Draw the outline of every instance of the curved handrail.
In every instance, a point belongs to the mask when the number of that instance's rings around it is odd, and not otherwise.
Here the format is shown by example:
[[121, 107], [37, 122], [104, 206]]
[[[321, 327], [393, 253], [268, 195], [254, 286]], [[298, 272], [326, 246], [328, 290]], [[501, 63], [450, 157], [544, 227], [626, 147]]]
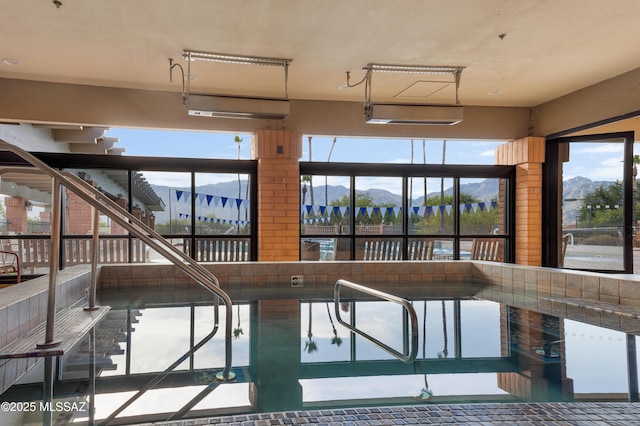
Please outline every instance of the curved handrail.
[[106, 425], [109, 423], [144, 394], [164, 379], [182, 363], [196, 352], [216, 335], [219, 327], [218, 320], [218, 311], [216, 308], [214, 311], [215, 318], [214, 323], [214, 327], [210, 333], [188, 351], [181, 356], [173, 363], [163, 371], [148, 382], [126, 401], [98, 424], [102, 425]]
[[162, 236], [139, 220], [97, 189], [73, 174], [56, 170], [52, 168], [29, 152], [21, 148], [0, 139], [0, 147], [19, 156], [44, 173], [50, 176], [72, 191], [86, 202], [108, 216], [119, 225], [160, 253], [182, 271], [223, 301], [226, 307], [225, 342], [225, 367], [220, 377], [226, 380], [231, 369], [231, 342], [233, 318], [231, 298], [219, 286], [219, 281], [212, 273], [165, 240]]
[[[415, 361], [418, 349], [418, 326], [417, 315], [411, 303], [406, 299], [377, 290], [358, 284], [343, 279], [339, 279], [334, 286], [334, 303], [336, 318], [338, 322], [353, 332], [365, 338], [377, 346], [406, 363]], [[342, 320], [340, 314], [340, 291], [343, 286], [348, 287], [377, 298], [382, 299], [399, 304], [405, 308], [408, 313], [411, 324], [411, 349], [409, 355], [401, 353], [348, 323]]]

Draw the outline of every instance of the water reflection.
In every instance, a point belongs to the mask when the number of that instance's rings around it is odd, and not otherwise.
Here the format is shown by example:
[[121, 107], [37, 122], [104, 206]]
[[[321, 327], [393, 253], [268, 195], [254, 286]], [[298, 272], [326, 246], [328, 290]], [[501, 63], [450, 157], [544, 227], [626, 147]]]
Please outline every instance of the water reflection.
[[[158, 421], [172, 418], [230, 413], [277, 411], [330, 407], [488, 401], [519, 401], [632, 400], [637, 395], [636, 336], [543, 313], [483, 300], [413, 300], [420, 327], [416, 362], [404, 363], [337, 323], [330, 301], [266, 300], [235, 305], [234, 313], [233, 366], [237, 377], [234, 383], [219, 383], [214, 376], [224, 365], [224, 335], [215, 332], [216, 317], [213, 306], [204, 303], [132, 304], [114, 310], [60, 363], [61, 369], [54, 379], [54, 401], [88, 401], [90, 410], [72, 413], [53, 413], [50, 423], [111, 419], [130, 417], [140, 421]], [[402, 308], [389, 302], [347, 300], [339, 305], [343, 316], [356, 326], [399, 351], [406, 351], [408, 331]], [[0, 397], [4, 401], [43, 401], [43, 368], [39, 367]], [[0, 424], [16, 423], [9, 413], [0, 413]], [[220, 306], [219, 329], [224, 329], [224, 307]], [[131, 404], [125, 403], [140, 393]]]

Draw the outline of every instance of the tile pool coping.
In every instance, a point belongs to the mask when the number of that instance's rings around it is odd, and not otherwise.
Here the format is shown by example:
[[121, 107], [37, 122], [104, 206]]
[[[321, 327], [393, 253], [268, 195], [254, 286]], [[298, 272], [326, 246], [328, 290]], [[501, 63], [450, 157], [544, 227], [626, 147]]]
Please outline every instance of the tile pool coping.
[[[640, 403], [507, 403], [449, 404], [364, 408], [337, 409], [250, 414], [152, 423], [157, 426], [178, 426], [211, 424], [241, 426], [295, 425], [303, 424], [311, 424], [327, 426], [392, 425], [408, 425], [412, 424], [429, 425], [451, 424], [480, 425], [594, 425], [627, 426], [640, 425]], [[149, 423], [139, 423], [144, 426]]]
[[[241, 299], [262, 298], [310, 298], [331, 296], [335, 282], [341, 278], [383, 290], [390, 289], [397, 291], [418, 292], [426, 288], [446, 290], [446, 287], [471, 285], [486, 291], [496, 291], [508, 294], [523, 294], [540, 298], [561, 297], [624, 306], [629, 310], [640, 312], [640, 275], [615, 275], [491, 262], [475, 261], [395, 261], [377, 262], [355, 261], [303, 262], [258, 262], [204, 263], [218, 278], [223, 289]], [[171, 264], [129, 264], [125, 265], [105, 265], [101, 267], [100, 289], [127, 289], [142, 287], [182, 288], [193, 284], [192, 279]], [[303, 286], [292, 289], [291, 280], [292, 275], [303, 276]]]

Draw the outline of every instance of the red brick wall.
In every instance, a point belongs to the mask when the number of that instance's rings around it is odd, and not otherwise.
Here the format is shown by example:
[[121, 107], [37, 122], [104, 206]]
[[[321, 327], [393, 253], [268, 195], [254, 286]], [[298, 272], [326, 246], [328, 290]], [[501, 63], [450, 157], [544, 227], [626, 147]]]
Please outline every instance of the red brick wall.
[[6, 197], [4, 201], [5, 207], [6, 220], [9, 224], [8, 229], [9, 232], [13, 232], [17, 234], [25, 234], [27, 231], [27, 212], [25, 204], [28, 200], [20, 197]]
[[499, 146], [496, 150], [495, 162], [499, 165], [516, 165], [516, 202], [515, 209], [516, 221], [515, 228], [516, 254], [515, 263], [524, 265], [541, 266], [542, 262], [542, 166], [544, 162], [545, 139], [541, 137], [527, 137]]
[[260, 130], [256, 134], [252, 143], [252, 151], [254, 158], [258, 160], [258, 209], [259, 213], [258, 222], [258, 261], [299, 261], [300, 232], [299, 193], [300, 188], [299, 165], [298, 161], [302, 153], [302, 138], [300, 133], [283, 130]]

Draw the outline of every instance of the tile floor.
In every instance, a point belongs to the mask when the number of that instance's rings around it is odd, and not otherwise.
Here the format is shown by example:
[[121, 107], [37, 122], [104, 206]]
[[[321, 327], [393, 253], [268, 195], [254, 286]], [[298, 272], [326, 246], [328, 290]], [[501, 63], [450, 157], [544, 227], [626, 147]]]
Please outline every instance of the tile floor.
[[640, 403], [510, 403], [508, 404], [477, 404], [425, 405], [401, 407], [338, 409], [241, 415], [192, 420], [162, 422], [153, 424], [159, 426], [181, 426], [210, 424], [240, 426], [297, 425], [308, 424], [331, 426], [386, 425], [526, 425], [536, 426], [543, 425], [563, 426], [567, 425], [594, 426], [602, 425], [621, 426], [640, 425]]

